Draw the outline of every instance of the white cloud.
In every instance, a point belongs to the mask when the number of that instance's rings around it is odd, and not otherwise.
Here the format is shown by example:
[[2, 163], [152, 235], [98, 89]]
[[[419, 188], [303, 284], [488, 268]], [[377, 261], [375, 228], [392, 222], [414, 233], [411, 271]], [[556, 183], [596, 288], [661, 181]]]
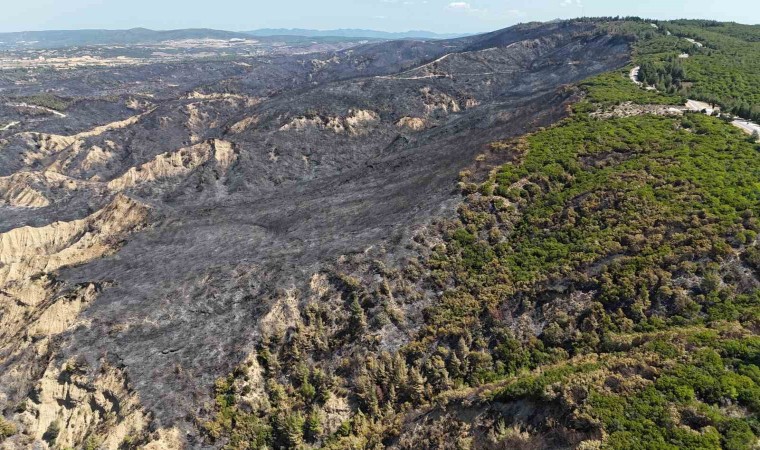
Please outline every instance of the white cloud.
[[526, 15], [524, 11], [516, 9], [508, 9], [504, 10], [500, 9], [496, 10], [490, 10], [483, 8], [479, 8], [468, 2], [462, 1], [456, 1], [454, 2], [450, 2], [446, 8], [448, 10], [460, 13], [465, 13], [481, 20], [496, 22], [522, 17]]
[[564, 7], [573, 6], [582, 7], [582, 0], [562, 0], [560, 4], [560, 6]]
[[473, 10], [472, 6], [467, 2], [450, 2], [448, 6], [449, 9], [458, 10], [470, 11]]
[[469, 14], [482, 15], [488, 12], [486, 9], [480, 9], [473, 6], [468, 2], [460, 1], [450, 2], [447, 9], [454, 11], [460, 12], [464, 12]]

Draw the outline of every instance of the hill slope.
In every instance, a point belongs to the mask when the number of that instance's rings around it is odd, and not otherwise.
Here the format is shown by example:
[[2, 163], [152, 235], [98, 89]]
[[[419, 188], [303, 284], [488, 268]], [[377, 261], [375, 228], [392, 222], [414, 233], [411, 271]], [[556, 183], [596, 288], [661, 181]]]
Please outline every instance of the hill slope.
[[[0, 430], [10, 448], [46, 444], [62, 447], [148, 448], [753, 448], [758, 436], [757, 269], [758, 145], [723, 119], [671, 110], [690, 96], [716, 95], [727, 110], [738, 97], [751, 102], [751, 90], [724, 91], [703, 74], [737, 48], [753, 53], [756, 29], [721, 24], [596, 20], [522, 25], [484, 35], [442, 41], [373, 43], [329, 54], [249, 58], [242, 64], [205, 62], [203, 80], [192, 82], [197, 66], [153, 64], [128, 70], [92, 69], [65, 75], [64, 83], [42, 73], [31, 85], [4, 85], [10, 105], [53, 82], [66, 102], [65, 117], [9, 106], [21, 123], [0, 134], [0, 269], [2, 321], [0, 340]], [[650, 75], [655, 91], [633, 83], [629, 75], [634, 63]], [[720, 68], [751, 81], [751, 62]], [[688, 61], [676, 62], [687, 37], [708, 45], [691, 47]], [[180, 85], [169, 88], [161, 83], [170, 72]]]

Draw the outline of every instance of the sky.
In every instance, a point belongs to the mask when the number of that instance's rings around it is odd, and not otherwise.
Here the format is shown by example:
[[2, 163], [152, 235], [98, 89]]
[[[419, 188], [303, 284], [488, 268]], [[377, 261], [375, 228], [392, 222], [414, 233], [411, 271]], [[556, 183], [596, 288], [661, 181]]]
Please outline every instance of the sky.
[[701, 18], [755, 24], [760, 23], [760, 8], [755, 0], [530, 0], [229, 0], [0, 0], [0, 32], [60, 29], [78, 29], [93, 28], [120, 29], [143, 27], [155, 29], [208, 28], [242, 31], [260, 28], [311, 28], [316, 29], [359, 28], [389, 31], [425, 30], [443, 33], [462, 33], [488, 31], [527, 21], [542, 21], [583, 16], [637, 16], [656, 19]]

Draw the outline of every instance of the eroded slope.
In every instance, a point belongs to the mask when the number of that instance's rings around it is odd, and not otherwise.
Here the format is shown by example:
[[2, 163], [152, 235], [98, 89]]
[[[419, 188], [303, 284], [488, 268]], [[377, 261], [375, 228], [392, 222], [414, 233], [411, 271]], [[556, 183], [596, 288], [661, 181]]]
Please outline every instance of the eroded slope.
[[[435, 216], [451, 216], [456, 199], [454, 184], [458, 175], [489, 142], [524, 133], [562, 118], [575, 91], [562, 86], [628, 62], [628, 40], [598, 32], [587, 22], [523, 26], [482, 37], [436, 43], [407, 42], [370, 45], [309, 61], [283, 58], [261, 63], [219, 83], [212, 75], [207, 86], [194, 86], [190, 93], [138, 103], [131, 95], [125, 100], [133, 114], [68, 131], [5, 130], [2, 145], [2, 265], [8, 329], [2, 340], [3, 410], [22, 430], [10, 442], [20, 446], [44, 440], [68, 447], [98, 437], [108, 449], [129, 441], [138, 444], [177, 438], [193, 449], [204, 445], [195, 417], [205, 418], [213, 382], [249, 358], [263, 336], [291, 332], [304, 305], [328, 293], [318, 273], [344, 256], [379, 248], [390, 262], [401, 259], [413, 230]], [[409, 340], [409, 328], [398, 326], [383, 345], [396, 347]], [[338, 395], [330, 406], [336, 427], [350, 406]]]

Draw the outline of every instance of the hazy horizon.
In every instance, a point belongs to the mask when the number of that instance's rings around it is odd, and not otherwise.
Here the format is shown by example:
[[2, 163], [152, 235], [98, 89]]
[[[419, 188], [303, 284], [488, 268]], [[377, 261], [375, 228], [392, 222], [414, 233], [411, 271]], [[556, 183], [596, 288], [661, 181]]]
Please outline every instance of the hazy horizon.
[[605, 16], [636, 16], [658, 20], [688, 19], [706, 19], [753, 24], [760, 23], [760, 9], [747, 0], [729, 0], [720, 2], [705, 0], [658, 2], [645, 0], [623, 4], [600, 0], [478, 0], [462, 1], [440, 0], [326, 0], [320, 3], [297, 0], [286, 2], [244, 2], [240, 0], [217, 0], [211, 9], [207, 2], [170, 0], [162, 1], [134, 0], [128, 3], [114, 0], [68, 0], [64, 2], [52, 0], [29, 0], [5, 5], [0, 20], [0, 32], [11, 32], [96, 29], [101, 30], [120, 30], [138, 28], [165, 30], [192, 28], [205, 28], [233, 31], [246, 31], [267, 28], [330, 30], [341, 29], [364, 29], [395, 33], [413, 31], [425, 31], [443, 34], [485, 32], [522, 22]]
[[153, 31], [170, 31], [195, 29], [200, 30], [205, 29], [219, 31], [226, 31], [236, 33], [241, 33], [264, 30], [291, 30], [296, 31], [300, 30], [307, 31], [323, 32], [332, 31], [370, 31], [382, 33], [397, 34], [412, 33], [416, 32], [438, 34], [442, 35], [451, 34], [475, 34], [482, 31], [468, 32], [450, 32], [425, 29], [417, 29], [387, 30], [379, 28], [343, 27], [328, 28], [306, 27], [262, 27], [243, 29], [230, 29], [198, 26], [173, 28], [161, 28], [149, 27], [137, 25], [132, 27], [124, 28], [111, 28], [101, 27], [79, 28], [58, 28], [28, 29], [12, 31], [0, 30], [0, 33], [23, 33], [46, 32], [75, 31], [125, 31], [143, 29]]

